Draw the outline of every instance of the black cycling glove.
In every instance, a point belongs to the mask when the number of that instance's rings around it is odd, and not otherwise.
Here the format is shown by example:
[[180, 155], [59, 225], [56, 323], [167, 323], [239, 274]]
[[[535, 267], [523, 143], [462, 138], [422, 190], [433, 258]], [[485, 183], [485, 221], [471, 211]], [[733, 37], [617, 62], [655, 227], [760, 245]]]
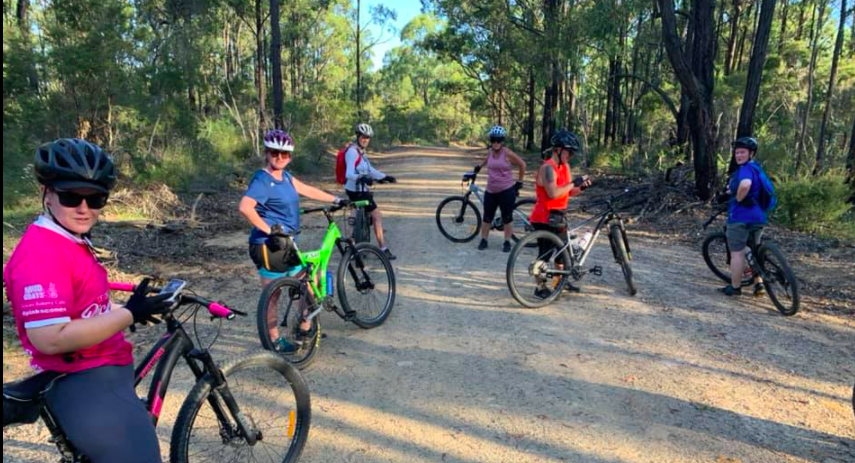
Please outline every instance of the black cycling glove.
[[132, 313], [134, 324], [140, 324], [145, 325], [150, 322], [156, 324], [161, 321], [153, 316], [165, 314], [174, 302], [167, 301], [173, 294], [162, 294], [148, 297], [150, 278], [145, 278], [135, 289], [132, 295], [124, 307]]
[[351, 205], [351, 201], [348, 199], [344, 198], [336, 197], [334, 204], [341, 207], [346, 207]]
[[393, 176], [389, 175], [386, 175], [381, 181], [384, 183], [390, 183], [392, 184], [397, 183], [397, 179]]
[[514, 185], [514, 189], [518, 192], [523, 188], [523, 182], [521, 181], [517, 181]]
[[474, 173], [477, 174], [479, 173], [482, 167], [480, 164], [478, 165], [476, 165], [473, 170]]

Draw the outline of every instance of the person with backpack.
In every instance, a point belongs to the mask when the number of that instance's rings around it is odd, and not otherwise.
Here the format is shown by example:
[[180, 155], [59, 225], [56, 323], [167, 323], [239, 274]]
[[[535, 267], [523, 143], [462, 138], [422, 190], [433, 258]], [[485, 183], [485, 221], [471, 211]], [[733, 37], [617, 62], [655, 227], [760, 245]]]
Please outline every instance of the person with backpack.
[[[767, 214], [774, 206], [776, 202], [772, 185], [762, 168], [754, 159], [759, 146], [757, 140], [752, 137], [740, 137], [732, 143], [733, 151], [727, 192], [729, 196], [728, 217], [726, 233], [728, 246], [731, 254], [730, 272], [732, 282], [720, 290], [727, 296], [742, 295], [741, 284], [743, 279], [749, 276], [750, 268], [746, 268], [746, 249], [749, 238], [758, 243], [767, 220]], [[755, 278], [754, 295], [762, 295], [763, 287], [759, 278]]]
[[[267, 132], [263, 138], [266, 166], [255, 172], [239, 205], [239, 211], [252, 226], [249, 241], [249, 254], [258, 271], [263, 288], [276, 279], [288, 276], [295, 276], [304, 270], [296, 255], [293, 240], [300, 232], [300, 196], [319, 201], [342, 205], [350, 204], [347, 199], [340, 198], [302, 182], [285, 170], [292, 160], [295, 140], [284, 130], [275, 129]], [[268, 312], [269, 317], [270, 337], [279, 352], [287, 353], [296, 351], [298, 346], [293, 345], [280, 337], [277, 310], [278, 297], [273, 297]], [[311, 324], [307, 321], [300, 328], [297, 339], [307, 338]]]
[[374, 181], [381, 183], [397, 183], [396, 177], [385, 174], [373, 167], [366, 154], [367, 147], [373, 134], [373, 130], [371, 126], [365, 123], [358, 123], [354, 129], [356, 140], [337, 154], [336, 178], [338, 183], [344, 185], [346, 193], [351, 202], [362, 201], [368, 201], [369, 205], [364, 209], [373, 218], [376, 239], [379, 247], [389, 260], [397, 259], [387, 247], [382, 225], [382, 214], [375, 201], [373, 193], [370, 188]]
[[[486, 165], [488, 177], [484, 202], [484, 208], [483, 223], [481, 229], [481, 240], [478, 246], [478, 250], [485, 250], [488, 246], [487, 238], [491, 230], [496, 211], [500, 208], [504, 235], [503, 252], [510, 252], [513, 233], [513, 212], [517, 196], [522, 187], [526, 169], [525, 162], [516, 154], [503, 145], [508, 132], [502, 126], [496, 125], [491, 128], [488, 134], [491, 146], [483, 161], [474, 168], [476, 174]], [[515, 166], [518, 171], [518, 177], [514, 179], [513, 172]]]

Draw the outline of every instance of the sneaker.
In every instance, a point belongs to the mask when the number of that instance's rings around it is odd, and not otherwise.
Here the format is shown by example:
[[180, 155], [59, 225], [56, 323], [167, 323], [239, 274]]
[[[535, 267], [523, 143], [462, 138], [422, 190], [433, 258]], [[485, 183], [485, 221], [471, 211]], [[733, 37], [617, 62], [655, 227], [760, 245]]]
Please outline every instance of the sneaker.
[[569, 282], [565, 282], [564, 289], [564, 291], [567, 291], [579, 293], [581, 290], [579, 287]]
[[477, 248], [479, 250], [483, 250], [487, 249], [488, 245], [488, 243], [486, 239], [482, 239], [479, 244]]
[[387, 248], [382, 251], [387, 259], [391, 261], [396, 259], [396, 257], [393, 253], [392, 255], [391, 251]]
[[274, 343], [274, 348], [275, 352], [285, 354], [293, 354], [297, 352], [300, 347], [280, 337]]
[[535, 297], [542, 299], [546, 299], [550, 297], [552, 295], [552, 291], [547, 288], [543, 287], [536, 289], [534, 292]]
[[735, 288], [731, 285], [730, 284], [725, 287], [720, 289], [720, 291], [724, 293], [727, 296], [737, 296], [742, 295], [742, 291], [741, 288]]
[[504, 241], [502, 249], [503, 252], [507, 253], [511, 251], [512, 246], [510, 241]]
[[760, 297], [765, 295], [766, 291], [764, 286], [762, 282], [758, 282], [754, 284], [753, 292], [753, 296], [756, 297]]

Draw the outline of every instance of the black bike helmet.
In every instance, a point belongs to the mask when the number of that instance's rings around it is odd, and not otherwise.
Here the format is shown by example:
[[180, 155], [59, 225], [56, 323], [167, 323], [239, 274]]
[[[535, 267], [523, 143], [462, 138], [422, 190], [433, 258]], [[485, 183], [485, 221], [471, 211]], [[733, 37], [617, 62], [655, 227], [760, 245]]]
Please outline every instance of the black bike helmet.
[[553, 148], [567, 148], [575, 153], [581, 151], [581, 146], [577, 137], [571, 132], [565, 129], [562, 129], [558, 131], [551, 137], [550, 142]]
[[753, 152], [757, 152], [759, 145], [756, 139], [752, 137], [741, 137], [732, 142], [732, 149], [741, 148], [746, 148]]
[[42, 145], [35, 152], [34, 169], [37, 180], [42, 184], [55, 190], [67, 190], [81, 188], [90, 188], [107, 194], [115, 185], [117, 178], [115, 166], [110, 156], [102, 150], [99, 146], [82, 139], [63, 138]]

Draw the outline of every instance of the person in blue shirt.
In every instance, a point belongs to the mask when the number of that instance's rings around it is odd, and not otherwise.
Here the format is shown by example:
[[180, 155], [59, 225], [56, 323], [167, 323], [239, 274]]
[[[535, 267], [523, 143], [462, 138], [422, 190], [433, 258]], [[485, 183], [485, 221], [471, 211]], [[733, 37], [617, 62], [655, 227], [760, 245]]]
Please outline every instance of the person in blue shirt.
[[[292, 243], [291, 239], [300, 233], [299, 196], [340, 205], [350, 202], [300, 181], [286, 170], [292, 159], [295, 144], [292, 138], [285, 130], [269, 130], [264, 137], [265, 167], [255, 172], [239, 205], [239, 211], [253, 226], [249, 239], [249, 254], [259, 272], [262, 288], [277, 278], [298, 275], [303, 269], [292, 251], [279, 244]], [[268, 313], [271, 339], [281, 352], [296, 351], [295, 347], [280, 337], [277, 316], [277, 297], [272, 297]], [[304, 332], [312, 328], [309, 321], [299, 328]]]
[[[763, 169], [754, 159], [759, 146], [757, 140], [751, 137], [742, 137], [732, 142], [733, 158], [727, 192], [730, 196], [726, 235], [731, 257], [730, 269], [731, 283], [720, 290], [727, 296], [741, 295], [741, 283], [744, 278], [750, 278], [750, 268], [746, 268], [746, 248], [750, 237], [759, 242], [763, 228], [767, 221], [766, 213], [760, 206], [759, 201], [761, 185], [759, 171]], [[755, 296], [763, 290], [758, 277], [755, 281]]]

